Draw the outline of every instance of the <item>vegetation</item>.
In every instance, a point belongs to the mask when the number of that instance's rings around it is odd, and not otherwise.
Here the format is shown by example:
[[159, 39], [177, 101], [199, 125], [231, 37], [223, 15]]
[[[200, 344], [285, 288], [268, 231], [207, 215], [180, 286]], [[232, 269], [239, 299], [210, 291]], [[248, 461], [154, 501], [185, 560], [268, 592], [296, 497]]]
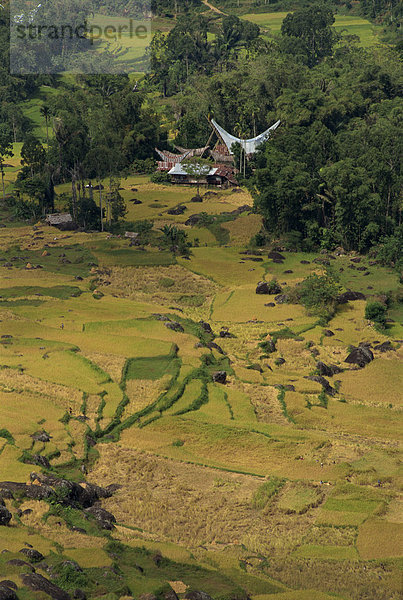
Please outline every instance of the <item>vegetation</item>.
[[[16, 54], [10, 35], [10, 3], [0, 4], [0, 451], [1, 581], [15, 583], [20, 600], [49, 595], [33, 588], [29, 578], [42, 576], [59, 589], [50, 595], [115, 600], [132, 597], [165, 599], [203, 592], [213, 600], [284, 599], [396, 600], [400, 597], [401, 533], [399, 428], [401, 411], [401, 341], [403, 337], [401, 293], [401, 45], [398, 41], [400, 6], [395, 0], [337, 4], [217, 0], [216, 6], [197, 0], [154, 2], [153, 37], [140, 41], [129, 35], [109, 40], [105, 28], [140, 23], [149, 7], [128, 1], [52, 2], [38, 16], [82, 25], [88, 36], [95, 26], [103, 28], [100, 39], [74, 40], [69, 45], [32, 39]], [[196, 185], [174, 185], [166, 172], [156, 171], [156, 147], [174, 153], [215, 144], [207, 118], [213, 118], [236, 136], [252, 138], [280, 119], [281, 125], [245, 164], [239, 186], [202, 190], [201, 182], [214, 162], [197, 156], [182, 163]], [[72, 230], [47, 225], [46, 214], [67, 212], [75, 219]], [[26, 76], [9, 69], [9, 45], [20, 66], [35, 64], [41, 72]], [[240, 146], [234, 148], [234, 166], [240, 165]]]

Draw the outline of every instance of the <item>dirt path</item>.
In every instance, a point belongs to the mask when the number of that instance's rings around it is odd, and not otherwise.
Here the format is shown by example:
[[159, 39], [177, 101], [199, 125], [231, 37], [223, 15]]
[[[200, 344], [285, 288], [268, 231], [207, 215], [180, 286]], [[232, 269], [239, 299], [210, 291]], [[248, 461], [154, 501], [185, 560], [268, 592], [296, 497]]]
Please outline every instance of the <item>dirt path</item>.
[[223, 12], [216, 7], [209, 3], [208, 0], [202, 0], [203, 4], [215, 13], [224, 15], [227, 14]]

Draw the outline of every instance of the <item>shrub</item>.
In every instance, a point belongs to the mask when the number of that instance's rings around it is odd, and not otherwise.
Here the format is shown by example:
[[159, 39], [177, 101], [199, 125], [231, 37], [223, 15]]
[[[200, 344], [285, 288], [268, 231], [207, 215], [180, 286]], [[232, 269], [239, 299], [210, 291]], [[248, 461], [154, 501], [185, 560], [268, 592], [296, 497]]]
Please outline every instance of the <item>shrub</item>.
[[365, 308], [365, 318], [385, 328], [386, 322], [386, 316], [387, 308], [383, 303], [376, 301], [368, 302]]
[[300, 303], [306, 308], [311, 311], [329, 317], [333, 315], [337, 302], [337, 298], [341, 290], [340, 286], [331, 275], [327, 274], [322, 275], [318, 275], [314, 273], [304, 280], [299, 287], [298, 291]]
[[151, 182], [159, 184], [165, 184], [170, 182], [170, 178], [167, 172], [160, 171], [156, 171], [151, 175], [150, 180]]

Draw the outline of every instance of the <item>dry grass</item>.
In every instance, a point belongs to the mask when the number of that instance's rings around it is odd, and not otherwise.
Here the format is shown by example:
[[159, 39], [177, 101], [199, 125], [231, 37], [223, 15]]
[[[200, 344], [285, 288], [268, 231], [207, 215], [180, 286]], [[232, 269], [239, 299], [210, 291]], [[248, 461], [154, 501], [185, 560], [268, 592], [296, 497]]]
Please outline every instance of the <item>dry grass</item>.
[[134, 379], [126, 381], [126, 393], [130, 400], [129, 404], [125, 407], [125, 417], [126, 417], [139, 411], [147, 406], [157, 399], [158, 395], [165, 389], [168, 382], [166, 378], [158, 380], [150, 380]]
[[236, 220], [227, 222], [222, 224], [222, 227], [230, 232], [230, 237], [231, 243], [237, 246], [243, 246], [248, 244], [251, 238], [259, 232], [262, 226], [262, 219], [260, 215], [254, 214], [249, 215], [243, 215], [237, 218]]
[[41, 398], [46, 398], [52, 401], [52, 403], [61, 408], [66, 410], [70, 407], [78, 408], [81, 404], [82, 400], [82, 395], [80, 391], [66, 386], [57, 384], [37, 378], [13, 369], [2, 368], [0, 372], [0, 389], [5, 387], [16, 390], [20, 393], [28, 393]]
[[132, 450], [125, 450], [106, 445], [101, 452], [101, 458], [91, 475], [91, 479], [102, 485], [113, 482], [119, 482], [124, 486], [111, 498], [104, 501], [103, 505], [114, 513], [119, 521], [124, 519], [127, 524], [142, 528], [145, 532], [157, 535], [160, 540], [166, 540], [191, 547], [201, 544], [214, 548], [219, 544], [229, 545], [243, 543], [249, 550], [270, 552], [275, 548], [280, 552], [288, 550], [301, 540], [308, 530], [313, 517], [291, 517], [292, 528], [283, 514], [275, 513], [268, 517], [251, 507], [251, 497], [262, 481], [249, 476], [226, 473], [217, 474], [215, 470], [173, 461]]
[[371, 560], [397, 556], [401, 556], [402, 550], [402, 546], [403, 524], [387, 522], [379, 520], [368, 520], [360, 527], [357, 542], [357, 548], [362, 559]]
[[124, 357], [111, 354], [107, 354], [96, 352], [91, 353], [87, 353], [86, 357], [94, 363], [98, 365], [107, 373], [111, 376], [114, 381], [120, 382], [123, 368], [126, 359]]
[[[176, 297], [184, 294], [188, 295], [199, 294], [211, 297], [217, 290], [217, 286], [208, 279], [189, 271], [177, 264], [165, 267], [125, 267], [113, 267], [109, 269], [111, 275], [103, 276], [103, 280], [111, 283], [107, 286], [101, 285], [97, 287], [107, 293], [131, 299], [145, 299], [150, 300], [150, 294], [153, 302], [163, 302], [167, 299], [171, 302]], [[165, 279], [172, 279], [174, 283], [173, 287], [165, 288], [161, 281]]]
[[384, 407], [391, 404], [395, 407], [400, 407], [403, 405], [401, 392], [403, 388], [403, 373], [401, 369], [401, 360], [398, 359], [395, 352], [391, 352], [392, 357], [388, 359], [383, 358], [379, 358], [365, 367], [367, 368], [357, 371], [348, 371], [339, 375], [338, 378], [342, 381], [341, 390], [342, 394], [349, 400], [356, 400], [368, 406], [380, 406]]

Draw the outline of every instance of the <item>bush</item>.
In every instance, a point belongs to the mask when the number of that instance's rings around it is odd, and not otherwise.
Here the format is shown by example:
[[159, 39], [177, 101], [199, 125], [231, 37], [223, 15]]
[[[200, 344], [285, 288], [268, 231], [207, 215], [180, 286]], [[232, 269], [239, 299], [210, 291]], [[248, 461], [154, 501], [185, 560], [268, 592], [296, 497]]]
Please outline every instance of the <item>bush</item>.
[[157, 165], [155, 160], [151, 158], [145, 159], [135, 159], [132, 164], [132, 168], [135, 173], [148, 174], [154, 173]]
[[333, 316], [337, 302], [337, 298], [341, 290], [340, 285], [328, 274], [322, 275], [312, 274], [303, 281], [299, 287], [299, 302], [309, 310], [328, 317]]
[[372, 301], [367, 303], [365, 310], [365, 318], [385, 328], [386, 322], [386, 317], [387, 307], [380, 302], [376, 301]]
[[170, 178], [167, 172], [161, 171], [156, 171], [151, 175], [150, 180], [151, 182], [159, 184], [165, 184], [170, 182]]

